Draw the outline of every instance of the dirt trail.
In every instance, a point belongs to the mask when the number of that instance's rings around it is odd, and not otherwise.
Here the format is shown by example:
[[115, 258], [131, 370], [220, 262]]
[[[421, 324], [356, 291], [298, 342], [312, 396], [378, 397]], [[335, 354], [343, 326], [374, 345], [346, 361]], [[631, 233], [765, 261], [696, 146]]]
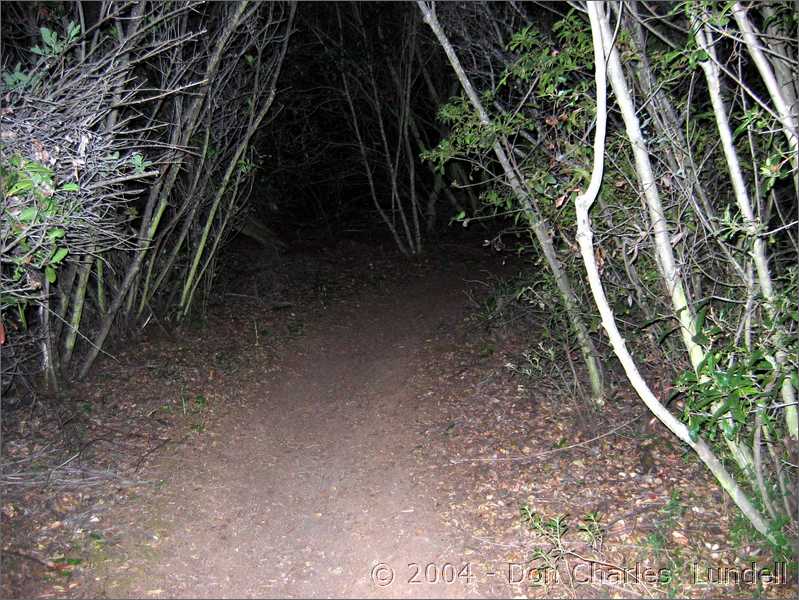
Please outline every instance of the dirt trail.
[[438, 517], [436, 492], [420, 482], [417, 475], [431, 467], [418, 449], [424, 444], [424, 431], [436, 418], [435, 402], [430, 396], [429, 372], [420, 368], [434, 360], [435, 350], [462, 314], [464, 277], [437, 271], [349, 303], [338, 303], [310, 320], [302, 337], [292, 341], [282, 357], [279, 376], [265, 372], [259, 383], [248, 383], [238, 394], [246, 400], [220, 423], [215, 439], [222, 441], [199, 454], [177, 457], [170, 480], [159, 501], [166, 534], [159, 542], [158, 559], [144, 578], [137, 578], [126, 593], [151, 597], [392, 597], [467, 596], [476, 592], [446, 563], [462, 564], [462, 547]]
[[[486, 267], [496, 274], [496, 257], [469, 254], [448, 262], [446, 255], [413, 263], [376, 249], [346, 245], [285, 257], [277, 267], [243, 259], [244, 272], [231, 274], [229, 299], [222, 296], [203, 328], [186, 324], [172, 333], [154, 330], [101, 363], [91, 379], [74, 388], [70, 435], [81, 444], [86, 473], [119, 473], [97, 488], [22, 490], [3, 502], [4, 563], [3, 588], [9, 597], [89, 598], [100, 597], [603, 597], [620, 594], [631, 597], [751, 597], [762, 589], [713, 587], [689, 579], [688, 564], [750, 566], [741, 560], [763, 551], [752, 542], [733, 541], [727, 532], [735, 516], [708, 472], [663, 430], [618, 425], [646, 415], [634, 393], [621, 388], [602, 414], [587, 413], [579, 391], [567, 391], [558, 379], [567, 367], [553, 362], [533, 378], [508, 372], [538, 338], [535, 322], [492, 330], [474, 316]], [[658, 585], [635, 579], [620, 582], [617, 575], [640, 568], [665, 569], [674, 576]], [[545, 524], [557, 522], [560, 538], [524, 523], [521, 510]], [[794, 580], [770, 586], [769, 597], [797, 597]], [[594, 564], [609, 568], [584, 577]]]

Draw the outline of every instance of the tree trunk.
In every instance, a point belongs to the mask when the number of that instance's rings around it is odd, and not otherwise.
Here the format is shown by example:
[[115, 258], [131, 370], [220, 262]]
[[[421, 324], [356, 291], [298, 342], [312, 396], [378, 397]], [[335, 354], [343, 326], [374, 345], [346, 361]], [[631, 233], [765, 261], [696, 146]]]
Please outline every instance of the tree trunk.
[[[624, 75], [618, 53], [612, 43], [613, 38], [607, 18], [603, 17], [596, 25], [602, 29], [602, 39], [607, 60], [607, 75], [619, 106], [633, 153], [638, 181], [644, 197], [654, 235], [654, 243], [657, 259], [667, 292], [671, 300], [673, 313], [679, 324], [682, 337], [693, 369], [698, 373], [706, 355], [705, 349], [697, 342], [697, 321], [674, 257], [671, 241], [671, 236], [653, 170], [647, 145], [643, 137], [635, 108]], [[754, 471], [753, 460], [748, 448], [724, 435], [725, 441], [742, 471], [751, 476]], [[724, 429], [727, 425], [728, 414], [720, 416], [719, 425]], [[714, 410], [721, 406], [721, 402], [714, 404]]]
[[[713, 108], [717, 126], [737, 205], [744, 219], [744, 225], [752, 242], [752, 257], [755, 267], [761, 293], [766, 302], [766, 311], [771, 317], [775, 316], [773, 284], [769, 267], [765, 241], [761, 235], [761, 223], [755, 216], [746, 186], [721, 93], [721, 83], [712, 36], [704, 21], [704, 15], [701, 23], [698, 15], [694, 15], [692, 20], [698, 47], [704, 49], [712, 59], [700, 63], [708, 83], [708, 90]], [[796, 399], [789, 373], [783, 373], [784, 377], [781, 388], [782, 397], [785, 404], [785, 419], [789, 436], [795, 440], [799, 438], [799, 419], [797, 415]], [[779, 371], [785, 370], [786, 354], [781, 350], [771, 361]]]
[[588, 9], [591, 22], [594, 47], [597, 93], [597, 115], [594, 145], [594, 163], [590, 185], [575, 201], [577, 216], [577, 239], [586, 269], [590, 287], [612, 346], [632, 385], [647, 406], [663, 424], [667, 426], [678, 438], [693, 449], [756, 529], [774, 544], [776, 539], [763, 515], [753, 506], [747, 497], [702, 438], [692, 439], [686, 426], [674, 417], [656, 397], [640, 374], [615, 323], [615, 318], [605, 295], [595, 257], [593, 245], [593, 234], [590, 226], [589, 211], [601, 187], [604, 157], [604, 143], [607, 121], [607, 95], [606, 54], [612, 39], [609, 28], [600, 3], [588, 3]]
[[[593, 403], [601, 407], [604, 403], [604, 385], [602, 372], [597, 352], [581, 314], [570, 281], [555, 252], [549, 229], [534, 205], [534, 200], [523, 185], [500, 142], [496, 141], [493, 148], [495, 154], [502, 167], [511, 189], [523, 208], [529, 224], [541, 247], [546, 260], [558, 287], [565, 309], [579, 345], [590, 376]], [[447, 56], [466, 94], [484, 126], [491, 126], [491, 121], [489, 117], [433, 11], [423, 0], [416, 0], [425, 21], [430, 26]], [[506, 146], [508, 140], [503, 140]]]

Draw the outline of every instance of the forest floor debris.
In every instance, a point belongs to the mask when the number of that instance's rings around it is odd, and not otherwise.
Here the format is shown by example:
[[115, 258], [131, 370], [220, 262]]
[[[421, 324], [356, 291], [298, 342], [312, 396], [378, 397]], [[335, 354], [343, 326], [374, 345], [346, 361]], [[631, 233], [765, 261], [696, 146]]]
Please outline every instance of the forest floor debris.
[[794, 597], [796, 573], [776, 573], [789, 583], [733, 584], [749, 567], [775, 567], [766, 551], [748, 536], [733, 507], [692, 454], [651, 421], [634, 395], [621, 383], [601, 415], [591, 413], [577, 390], [568, 390], [555, 375], [518, 369], [537, 334], [533, 327], [488, 327], [467, 300], [483, 293], [472, 284], [494, 256], [408, 261], [349, 242], [330, 250], [292, 254], [276, 265], [231, 277], [224, 302], [211, 307], [207, 322], [168, 331], [154, 324], [142, 340], [113, 350], [89, 381], [76, 386], [60, 404], [38, 403], [3, 418], [3, 597], [184, 596], [310, 596], [631, 597]]

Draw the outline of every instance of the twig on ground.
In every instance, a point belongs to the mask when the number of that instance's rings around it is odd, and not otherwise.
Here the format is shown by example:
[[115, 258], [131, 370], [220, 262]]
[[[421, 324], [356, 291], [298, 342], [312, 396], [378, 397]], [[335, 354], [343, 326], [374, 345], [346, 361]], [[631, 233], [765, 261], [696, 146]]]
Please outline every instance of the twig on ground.
[[468, 462], [517, 462], [530, 460], [558, 452], [572, 449], [589, 444], [614, 434], [618, 431], [628, 426], [640, 418], [640, 415], [633, 418], [605, 433], [587, 440], [559, 448], [552, 449], [528, 456], [506, 457], [485, 457], [469, 458], [450, 460], [450, 465]]

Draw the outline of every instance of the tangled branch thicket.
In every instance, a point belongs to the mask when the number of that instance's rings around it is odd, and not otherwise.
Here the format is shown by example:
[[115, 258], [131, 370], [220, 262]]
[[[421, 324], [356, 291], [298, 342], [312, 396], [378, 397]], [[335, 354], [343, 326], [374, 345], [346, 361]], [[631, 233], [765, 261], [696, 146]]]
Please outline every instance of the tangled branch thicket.
[[53, 389], [63, 378], [86, 375], [111, 333], [137, 326], [152, 316], [183, 318], [204, 304], [218, 269], [215, 257], [232, 231], [241, 226], [259, 162], [250, 145], [253, 135], [273, 108], [279, 75], [292, 29], [295, 7], [293, 3], [206, 3], [190, 0], [179, 2], [135, 2], [65, 3], [51, 6], [5, 3], [2, 78], [2, 220], [0, 226], [0, 326], [3, 395], [43, 371]]
[[[605, 333], [644, 402], [672, 432], [694, 449], [760, 534], [777, 545], [798, 539], [796, 484], [799, 430], [797, 415], [797, 237], [799, 102], [795, 12], [784, 2], [708, 4], [673, 7], [643, 2], [573, 3], [571, 11], [549, 4], [546, 18], [520, 4], [436, 4], [418, 0], [419, 7], [460, 80], [464, 94], [440, 108], [439, 117], [452, 131], [428, 157], [440, 166], [457, 159], [479, 164], [485, 172], [503, 175], [483, 192], [483, 212], [527, 225], [530, 238], [549, 267], [545, 288], [560, 287], [561, 322], [572, 322], [571, 333], [582, 348], [580, 322], [587, 322], [594, 338]], [[671, 397], [656, 398], [638, 373], [624, 345], [631, 347], [637, 362], [676, 380]], [[598, 115], [598, 91], [593, 79], [598, 38], [613, 101]], [[589, 224], [584, 192], [591, 182], [594, 189]], [[602, 144], [593, 151], [589, 140], [602, 123]], [[589, 372], [594, 350], [583, 351]], [[589, 24], [591, 10], [599, 10], [602, 16]], [[582, 203], [582, 224], [577, 216], [575, 200]], [[519, 289], [522, 297], [540, 282]], [[606, 23], [607, 31], [597, 32], [596, 22]]]

